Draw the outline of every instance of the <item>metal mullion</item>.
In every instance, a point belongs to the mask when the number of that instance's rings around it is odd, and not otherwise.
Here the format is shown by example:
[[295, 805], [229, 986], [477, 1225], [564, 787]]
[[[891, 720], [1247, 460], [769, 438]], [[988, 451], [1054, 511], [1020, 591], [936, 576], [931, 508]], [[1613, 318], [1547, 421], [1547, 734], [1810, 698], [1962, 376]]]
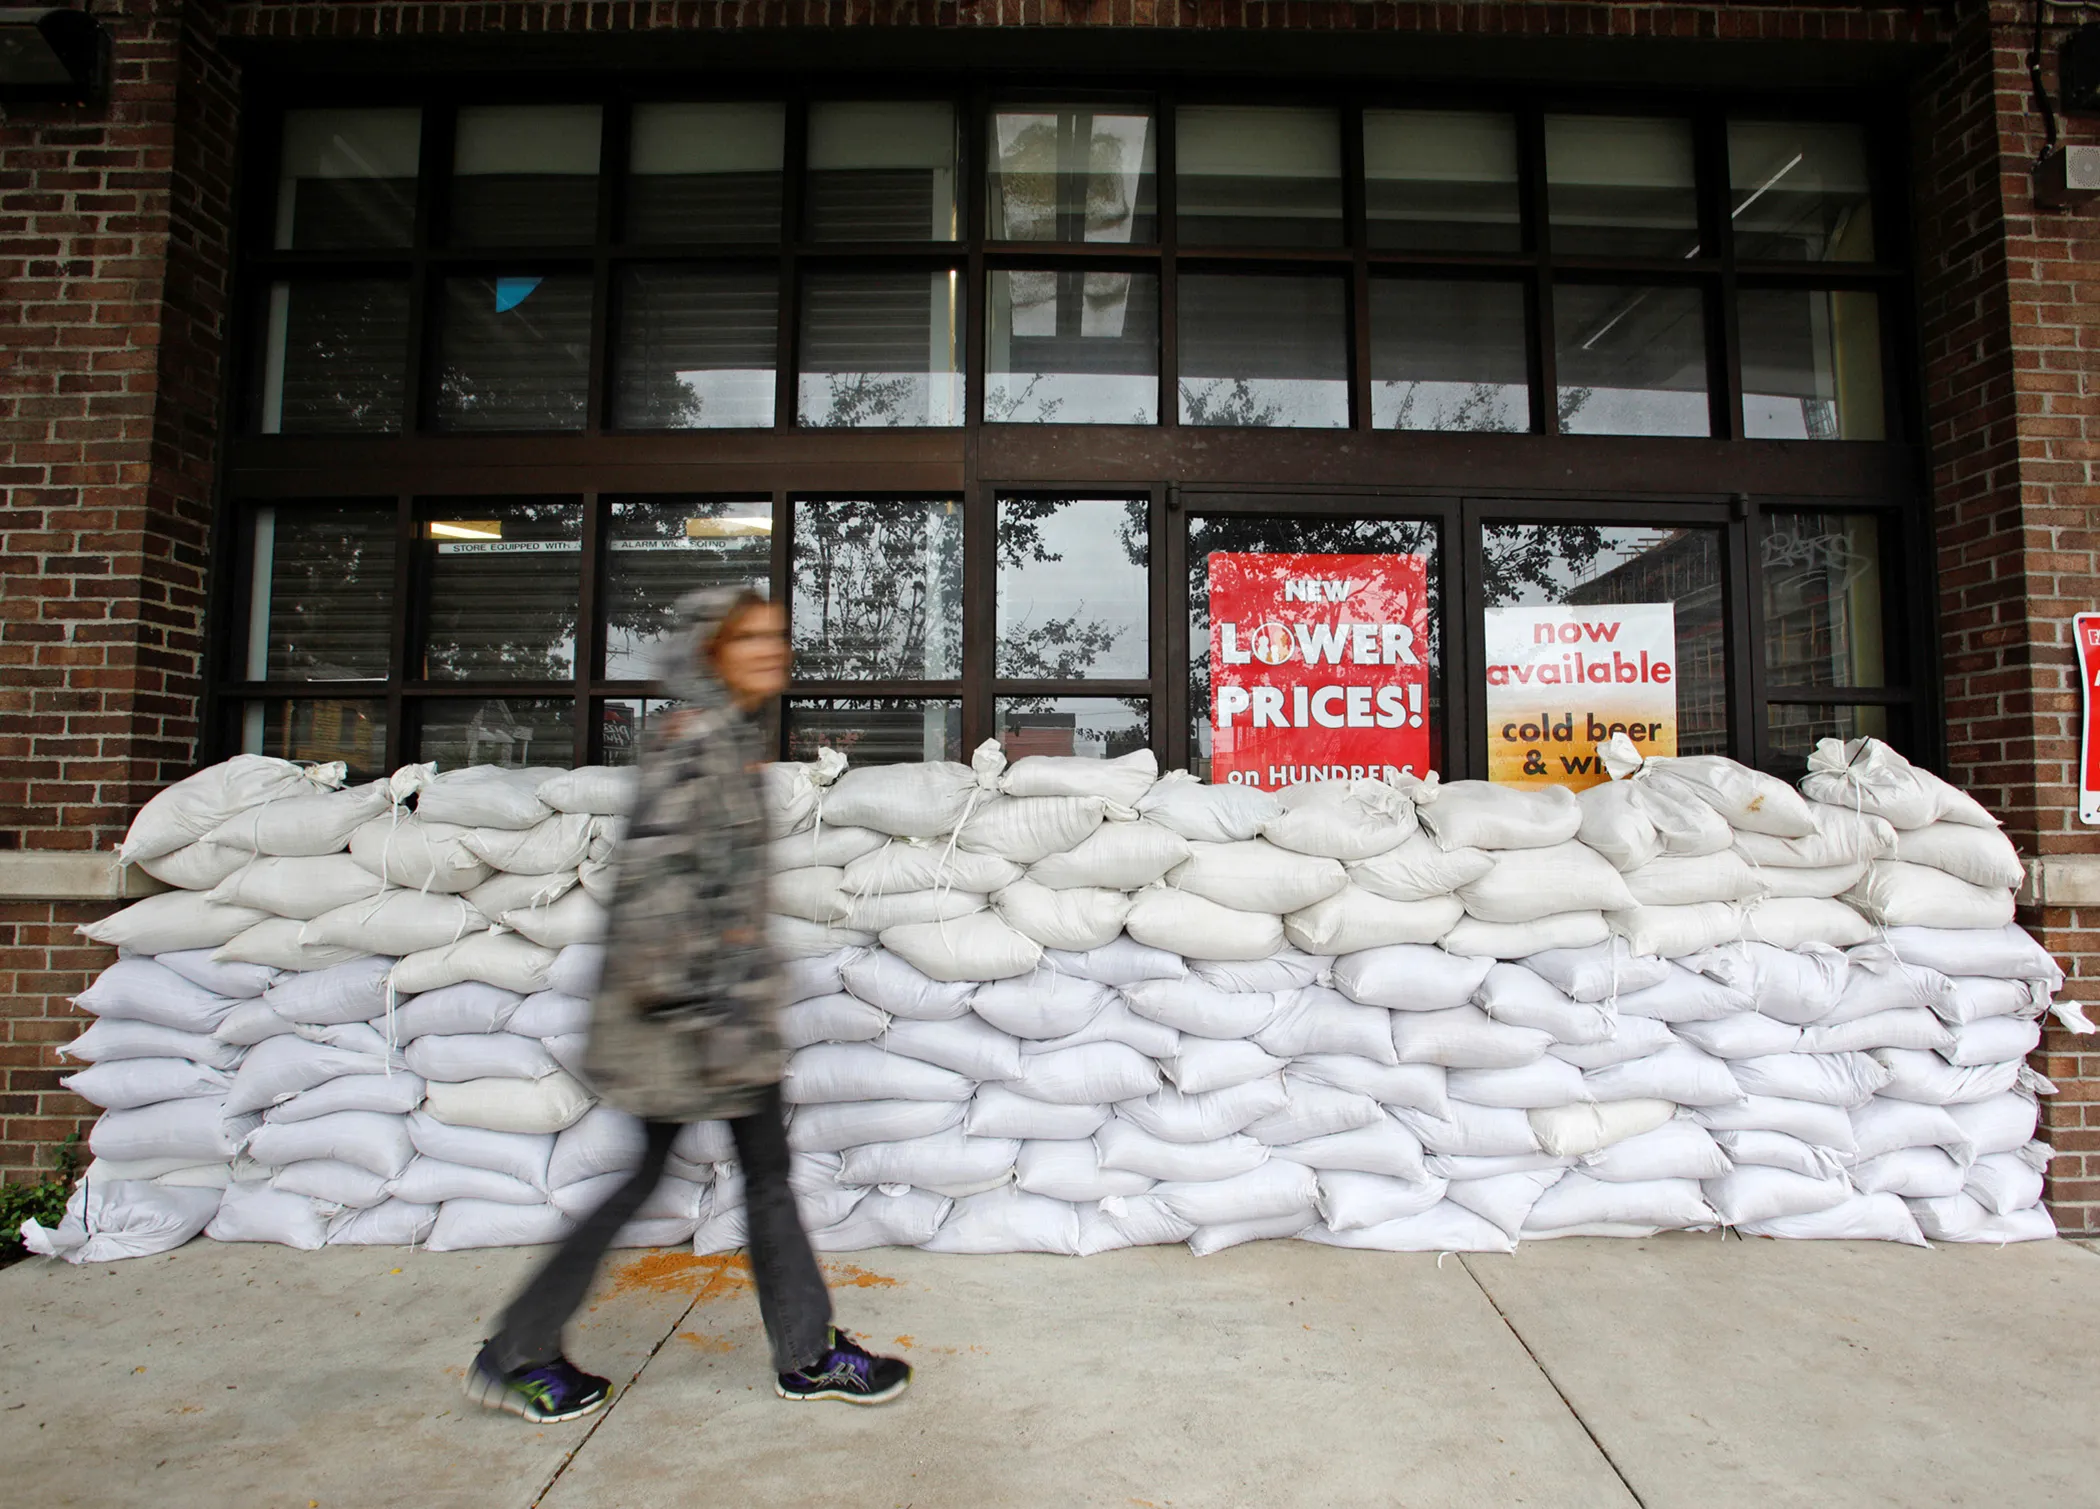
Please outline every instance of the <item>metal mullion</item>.
[[416, 639], [420, 632], [420, 617], [415, 606], [417, 579], [415, 561], [418, 554], [416, 501], [412, 494], [404, 493], [396, 498], [397, 540], [389, 631], [389, 671], [384, 692], [387, 706], [386, 761], [389, 771], [408, 763], [409, 743], [405, 720], [405, 684], [412, 673]]
[[612, 268], [611, 249], [615, 233], [616, 191], [623, 181], [630, 111], [624, 103], [614, 101], [601, 106], [600, 155], [595, 241], [592, 250], [592, 308], [588, 358], [584, 434], [599, 436], [607, 426], [610, 386], [609, 378]]
[[[792, 500], [786, 489], [776, 488], [771, 495], [773, 528], [769, 537], [769, 597], [781, 610], [788, 623], [792, 643], [792, 584], [790, 555], [792, 519]], [[773, 698], [768, 701], [767, 742], [779, 758], [786, 758], [786, 733], [783, 698]]]
[[1090, 681], [1053, 678], [997, 678], [992, 683], [995, 697], [1045, 697], [1152, 698], [1152, 686], [1148, 680], [1132, 678]]
[[575, 652], [573, 656], [573, 762], [579, 766], [589, 763], [592, 734], [590, 687], [602, 668], [603, 642], [598, 605], [603, 595], [600, 589], [605, 569], [603, 517], [610, 505], [593, 489], [583, 494], [581, 521], [581, 556]]
[[1151, 686], [1151, 745], [1163, 768], [1186, 768], [1185, 747], [1178, 762], [1171, 757], [1175, 746], [1170, 723], [1164, 722], [1162, 715], [1167, 703], [1170, 671], [1166, 655], [1167, 639], [1167, 593], [1165, 579], [1165, 541], [1167, 530], [1163, 487], [1155, 486], [1147, 491], [1147, 574], [1148, 676]]
[[1524, 208], [1523, 218], [1530, 248], [1528, 364], [1531, 372], [1532, 432], [1551, 436], [1560, 433], [1558, 414], [1558, 379], [1549, 223], [1550, 207], [1546, 172], [1543, 116], [1536, 107], [1526, 107], [1517, 114], [1520, 184]]
[[1744, 495], [1740, 501], [1742, 548], [1743, 594], [1742, 622], [1748, 643], [1744, 651], [1746, 688], [1749, 701], [1746, 713], [1750, 734], [1750, 755], [1746, 763], [1762, 770], [1770, 754], [1767, 703], [1768, 687], [1764, 651], [1766, 633], [1763, 582], [1763, 546], [1766, 528], [1764, 505], [1753, 495]]
[[997, 499], [994, 487], [980, 477], [980, 453], [986, 350], [984, 314], [989, 300], [983, 242], [986, 217], [985, 168], [978, 158], [986, 140], [986, 93], [980, 86], [960, 103], [957, 173], [963, 213], [961, 229], [965, 256], [961, 316], [964, 322], [963, 463], [964, 552], [962, 621], [963, 744], [966, 752], [996, 732], [992, 679], [996, 672], [997, 600]]
[[780, 243], [778, 247], [778, 313], [775, 364], [775, 430], [793, 429], [796, 419], [796, 376], [798, 368], [799, 272], [795, 250], [805, 213], [805, 172], [808, 100], [798, 92], [784, 99], [784, 120]]
[[1159, 264], [1159, 380], [1158, 424], [1171, 430], [1179, 427], [1178, 296], [1178, 224], [1175, 142], [1175, 94], [1164, 90], [1155, 97], [1154, 115], [1158, 138], [1155, 160], [1155, 192]]
[[1724, 650], [1724, 692], [1730, 757], [1755, 768], [1763, 751], [1763, 706], [1756, 698], [1763, 637], [1753, 625], [1752, 568], [1755, 513], [1747, 496], [1739, 495], [1731, 509], [1732, 517], [1723, 534], [1721, 555]]
[[1736, 293], [1734, 239], [1727, 205], [1730, 173], [1723, 114], [1711, 105], [1694, 114], [1695, 188], [1701, 230], [1702, 250], [1708, 259], [1719, 256], [1719, 286], [1705, 289], [1706, 300], [1718, 299], [1717, 306], [1710, 303], [1704, 312], [1710, 350], [1708, 355], [1710, 432], [1713, 439], [1739, 439], [1742, 429], [1740, 338]]
[[1351, 399], [1354, 430], [1364, 431], [1373, 428], [1367, 206], [1362, 108], [1352, 99], [1341, 110], [1343, 195], [1345, 244], [1351, 252], [1349, 315], [1351, 334]]
[[1163, 526], [1154, 546], [1161, 559], [1157, 580], [1163, 587], [1160, 617], [1164, 628], [1160, 652], [1163, 669], [1162, 695], [1154, 705], [1166, 717], [1166, 764], [1173, 769], [1190, 769], [1193, 759], [1189, 681], [1188, 516], [1176, 487], [1170, 482], [1154, 491], [1153, 516]]
[[965, 697], [965, 688], [960, 681], [953, 679], [934, 681], [896, 679], [873, 679], [862, 681], [822, 681], [798, 682], [791, 685], [786, 695], [797, 700], [884, 699], [960, 701]]
[[[1440, 640], [1441, 657], [1436, 671], [1441, 683], [1441, 727], [1432, 727], [1430, 746], [1433, 767], [1441, 773], [1466, 771], [1470, 747], [1470, 684], [1461, 673], [1461, 646], [1471, 637], [1468, 625], [1460, 621], [1468, 579], [1466, 563], [1464, 509], [1461, 501], [1445, 497], [1418, 515], [1436, 522], [1439, 586], [1438, 611], [1442, 617]], [[1416, 500], [1403, 500], [1411, 507]]]
[[1917, 692], [1907, 687], [1780, 686], [1767, 688], [1764, 700], [1773, 705], [1827, 706], [1866, 705], [1891, 707], [1916, 705], [1921, 699]]
[[1484, 584], [1483, 508], [1475, 502], [1463, 501], [1458, 511], [1460, 522], [1458, 549], [1460, 579], [1458, 633], [1454, 636], [1449, 610], [1454, 595], [1447, 584], [1446, 664], [1456, 671], [1457, 690], [1466, 703], [1463, 724], [1447, 710], [1446, 723], [1458, 737], [1459, 747], [1449, 751], [1453, 767], [1466, 779], [1488, 777], [1486, 711], [1486, 697], [1481, 695], [1476, 709], [1468, 692], [1475, 686], [1485, 688], [1486, 658], [1484, 639], [1485, 589]]

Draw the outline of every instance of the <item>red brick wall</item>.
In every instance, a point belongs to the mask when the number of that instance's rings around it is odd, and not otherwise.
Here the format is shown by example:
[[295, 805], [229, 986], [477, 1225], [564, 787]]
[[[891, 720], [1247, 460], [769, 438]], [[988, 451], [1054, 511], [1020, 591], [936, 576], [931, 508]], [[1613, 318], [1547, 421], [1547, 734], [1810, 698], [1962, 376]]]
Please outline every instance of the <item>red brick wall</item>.
[[71, 1132], [86, 1134], [96, 1113], [91, 1105], [58, 1087], [60, 1075], [78, 1067], [57, 1058], [55, 1048], [77, 1037], [90, 1019], [69, 1004], [113, 958], [113, 951], [80, 939], [74, 928], [114, 910], [116, 903], [18, 903], [0, 903], [0, 1177], [29, 1178], [50, 1170], [52, 1150]]

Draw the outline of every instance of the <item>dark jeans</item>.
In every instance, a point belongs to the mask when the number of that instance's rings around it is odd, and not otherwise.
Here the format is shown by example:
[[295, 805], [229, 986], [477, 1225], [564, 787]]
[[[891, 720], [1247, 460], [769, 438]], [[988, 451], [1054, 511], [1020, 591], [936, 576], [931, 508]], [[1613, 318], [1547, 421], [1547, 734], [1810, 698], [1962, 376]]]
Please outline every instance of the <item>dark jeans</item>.
[[[827, 1288], [803, 1228], [788, 1179], [789, 1152], [777, 1086], [753, 1115], [729, 1121], [744, 1177], [748, 1248], [776, 1373], [794, 1371], [817, 1362], [828, 1344], [831, 1309]], [[562, 1353], [562, 1328], [580, 1307], [601, 1260], [618, 1231], [629, 1222], [662, 1177], [679, 1123], [648, 1121], [644, 1162], [608, 1200], [574, 1229], [505, 1312], [494, 1343], [496, 1362], [507, 1371], [546, 1364]]]

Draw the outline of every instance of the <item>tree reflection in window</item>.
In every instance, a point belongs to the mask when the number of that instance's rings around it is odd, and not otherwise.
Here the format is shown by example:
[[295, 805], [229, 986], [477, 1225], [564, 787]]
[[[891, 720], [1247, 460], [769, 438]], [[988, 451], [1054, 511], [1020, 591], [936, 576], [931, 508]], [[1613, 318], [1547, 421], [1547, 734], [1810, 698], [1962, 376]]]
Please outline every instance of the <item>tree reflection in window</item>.
[[423, 525], [427, 618], [422, 675], [432, 681], [475, 680], [534, 682], [570, 680], [574, 671], [581, 568], [581, 505], [572, 501], [456, 504]]
[[959, 676], [961, 668], [963, 518], [956, 500], [802, 500], [796, 504], [793, 547], [792, 629], [798, 680], [944, 680]]
[[998, 605], [997, 676], [1010, 680], [1071, 680], [1102, 677], [1140, 679], [1149, 675], [1148, 590], [1149, 502], [1145, 499], [1094, 499], [1001, 497], [998, 507]]

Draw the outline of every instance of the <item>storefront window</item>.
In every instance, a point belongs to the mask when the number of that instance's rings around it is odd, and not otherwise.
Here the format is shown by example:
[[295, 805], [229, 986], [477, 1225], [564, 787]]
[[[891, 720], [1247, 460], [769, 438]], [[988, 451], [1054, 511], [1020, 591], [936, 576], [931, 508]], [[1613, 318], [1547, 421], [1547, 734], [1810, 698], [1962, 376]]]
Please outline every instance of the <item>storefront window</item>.
[[959, 234], [956, 177], [958, 145], [953, 107], [945, 102], [825, 102], [809, 107], [807, 167], [807, 235], [814, 241], [953, 241]]
[[1364, 112], [1365, 203], [1372, 246], [1412, 250], [1517, 251], [1522, 244], [1516, 123], [1511, 116], [1484, 112], [1369, 110]]
[[432, 681], [479, 680], [541, 682], [568, 680], [574, 673], [581, 557], [581, 508], [574, 502], [475, 502], [430, 513], [422, 524], [422, 576], [426, 586], [426, 631], [422, 659], [423, 678]]
[[960, 676], [962, 647], [963, 511], [955, 500], [800, 500], [794, 510], [791, 626], [799, 679], [806, 681], [945, 680]]
[[344, 762], [351, 780], [373, 779], [386, 773], [386, 702], [376, 699], [329, 699], [288, 700], [249, 704], [244, 711], [242, 751], [305, 763]]
[[1158, 278], [1148, 273], [1044, 269], [990, 272], [984, 414], [987, 423], [1152, 424], [1158, 420]]
[[453, 431], [573, 430], [584, 427], [589, 368], [592, 292], [588, 276], [519, 274], [448, 278], [445, 282], [439, 380], [434, 415], [438, 428]]
[[959, 701], [894, 698], [789, 699], [785, 708], [787, 758], [806, 762], [828, 747], [845, 753], [851, 765], [862, 766], [962, 759], [961, 708]]
[[682, 706], [679, 702], [665, 699], [636, 697], [603, 700], [599, 705], [599, 725], [598, 762], [614, 766], [630, 766], [638, 763], [643, 740], [650, 721]]
[[1188, 106], [1176, 112], [1177, 233], [1183, 245], [1334, 246], [1343, 241], [1340, 133], [1337, 113], [1327, 109], [1248, 106]]
[[1729, 123], [1730, 209], [1737, 256], [1745, 260], [1818, 261], [1872, 261], [1875, 254], [1871, 192], [1863, 133], [1857, 125], [1736, 120]]
[[612, 502], [606, 526], [604, 677], [610, 681], [643, 681], [659, 677], [658, 654], [670, 631], [676, 602], [688, 593], [705, 588], [732, 587], [763, 588], [769, 579], [773, 523], [771, 501], [727, 502], [691, 500]]
[[452, 242], [465, 246], [539, 246], [587, 243], [596, 238], [601, 112], [596, 105], [544, 106], [462, 106], [457, 115], [449, 219]]
[[1122, 243], [1146, 243], [1156, 238], [1155, 145], [1150, 112], [1129, 107], [1044, 105], [1001, 108], [991, 112], [988, 188], [988, 236], [993, 240]]
[[1179, 279], [1179, 395], [1181, 423], [1202, 426], [1344, 428], [1350, 423], [1346, 287], [1340, 279], [1319, 277], [1202, 275]]
[[995, 717], [1000, 744], [1009, 761], [1032, 755], [1067, 756], [1112, 759], [1149, 747], [1151, 739], [1149, 700], [1139, 698], [1031, 697], [1003, 697], [996, 700]]
[[1563, 283], [1554, 288], [1558, 421], [1562, 432], [1576, 434], [1705, 436], [1710, 433], [1703, 299], [1696, 288], [1610, 286]]
[[781, 227], [785, 109], [780, 103], [721, 102], [637, 104], [631, 118], [624, 233], [627, 242], [644, 245], [683, 243], [762, 243], [777, 240]]
[[1891, 737], [1891, 709], [1878, 705], [1823, 706], [1786, 704], [1771, 704], [1767, 712], [1767, 743], [1770, 766], [1776, 771], [1797, 779], [1818, 742], [1828, 737], [1846, 741], [1867, 736], [1887, 740]]
[[253, 514], [245, 669], [247, 680], [333, 682], [386, 679], [390, 665], [391, 599], [395, 574], [397, 509], [389, 503], [262, 506]]
[[1027, 681], [1144, 679], [1149, 675], [1148, 501], [1144, 499], [1048, 499], [1007, 497], [998, 504], [997, 675], [1003, 679]]
[[1751, 438], [1881, 440], [1885, 435], [1878, 297], [1874, 293], [1819, 290], [1744, 290], [1737, 296], [1741, 332], [1744, 435]]
[[951, 268], [924, 272], [859, 271], [810, 274], [803, 285], [797, 422], [812, 427], [956, 426], [964, 423], [962, 349], [963, 303], [959, 273]]
[[1519, 284], [1496, 282], [1378, 278], [1370, 284], [1373, 423], [1383, 429], [1522, 433], [1531, 429], [1524, 289]]
[[483, 764], [512, 768], [566, 767], [574, 764], [574, 703], [568, 698], [540, 697], [532, 698], [422, 699], [418, 711], [420, 731], [417, 759], [436, 762], [442, 771]]
[[1765, 662], [1769, 684], [1786, 687], [1879, 687], [1886, 684], [1880, 522], [1873, 514], [1775, 513], [1766, 515], [1762, 557]]
[[622, 279], [613, 386], [613, 422], [624, 429], [769, 428], [774, 422], [778, 333], [778, 280], [775, 272], [648, 265], [629, 269]]
[[1558, 255], [1684, 258], [1698, 254], [1700, 245], [1691, 123], [1680, 119], [1616, 116], [1548, 115], [1544, 123], [1553, 251]]
[[273, 244], [278, 249], [315, 250], [404, 247], [412, 242], [419, 171], [421, 112], [410, 107], [287, 111], [283, 127]]
[[409, 328], [409, 289], [406, 281], [365, 279], [273, 283], [266, 325], [260, 430], [266, 434], [325, 434], [392, 433], [401, 430]]

